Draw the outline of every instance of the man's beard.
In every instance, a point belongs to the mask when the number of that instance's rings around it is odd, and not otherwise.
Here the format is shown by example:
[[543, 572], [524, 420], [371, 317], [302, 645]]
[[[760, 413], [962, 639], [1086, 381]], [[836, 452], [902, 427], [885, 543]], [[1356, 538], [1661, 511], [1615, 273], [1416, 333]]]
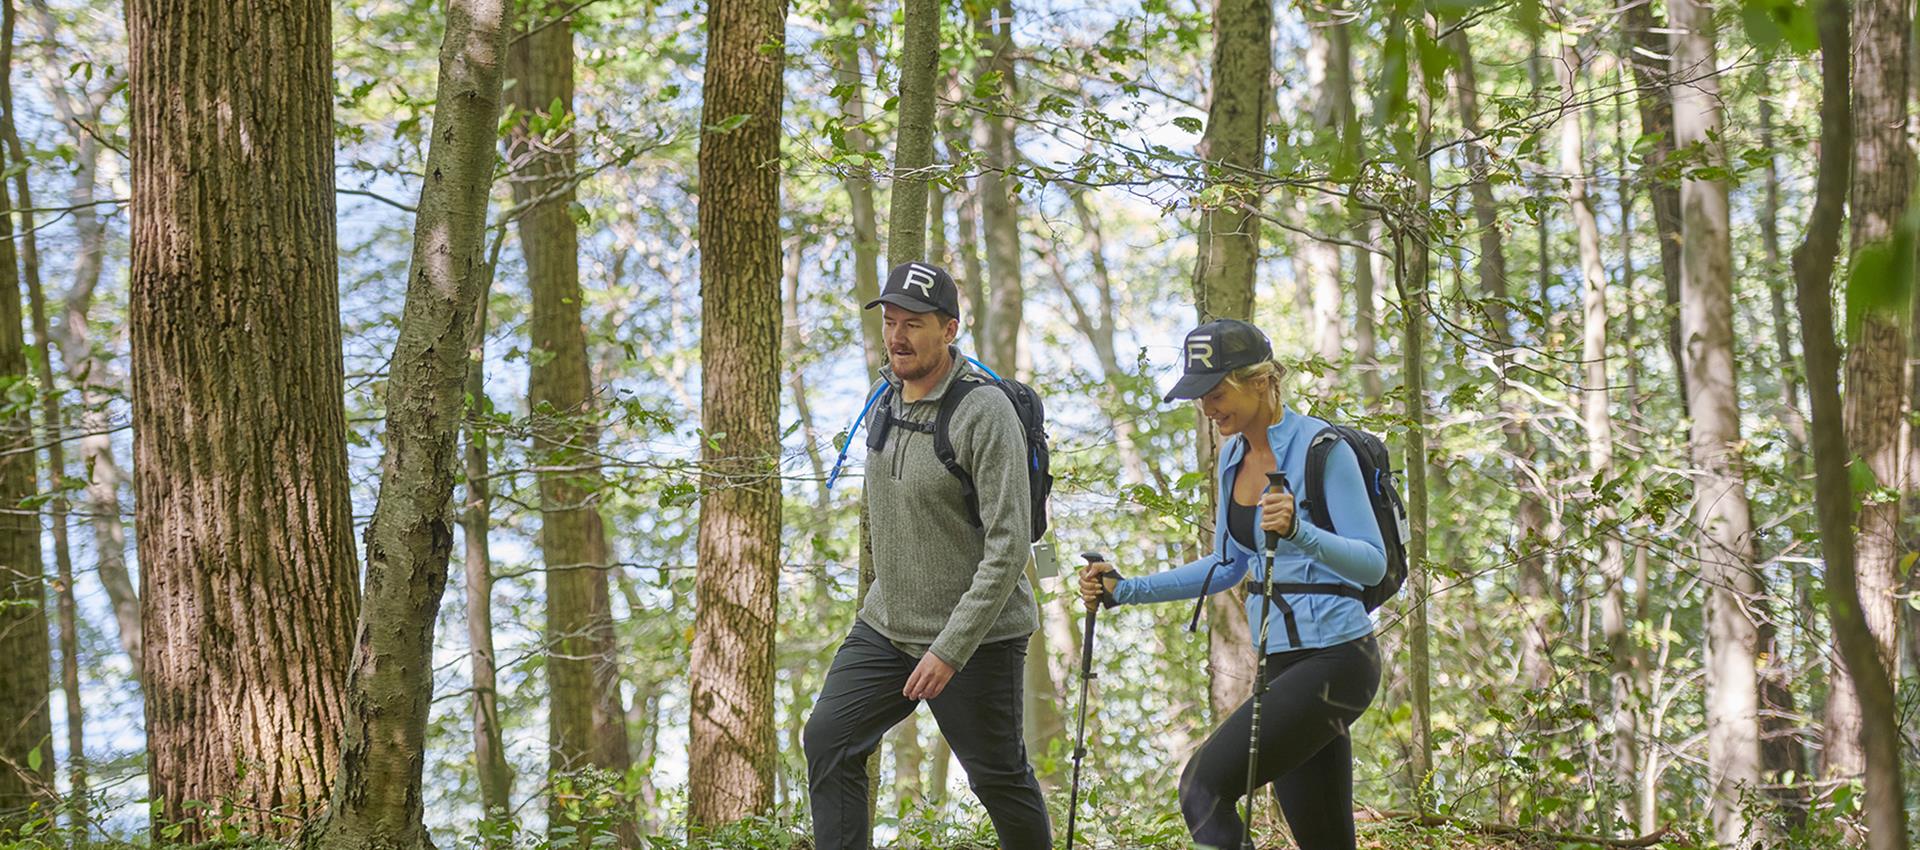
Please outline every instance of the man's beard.
[[936, 356], [917, 361], [905, 368], [896, 365], [895, 370], [896, 377], [904, 381], [917, 381], [932, 375], [940, 366], [940, 359]]

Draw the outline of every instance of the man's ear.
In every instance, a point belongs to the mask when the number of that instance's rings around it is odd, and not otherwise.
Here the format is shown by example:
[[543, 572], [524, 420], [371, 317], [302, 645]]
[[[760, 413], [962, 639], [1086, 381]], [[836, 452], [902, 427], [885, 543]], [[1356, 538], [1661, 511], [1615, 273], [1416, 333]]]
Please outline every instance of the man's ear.
[[951, 318], [946, 321], [945, 335], [945, 343], [950, 344], [956, 343], [960, 328], [960, 324], [957, 318]]

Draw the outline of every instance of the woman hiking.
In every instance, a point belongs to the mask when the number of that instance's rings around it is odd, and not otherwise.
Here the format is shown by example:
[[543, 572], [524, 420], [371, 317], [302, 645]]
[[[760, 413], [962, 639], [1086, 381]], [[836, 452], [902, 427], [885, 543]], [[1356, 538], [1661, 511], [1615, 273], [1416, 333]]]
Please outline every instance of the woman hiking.
[[[1164, 400], [1191, 399], [1224, 436], [1216, 463], [1218, 504], [1212, 555], [1156, 574], [1123, 579], [1109, 562], [1089, 563], [1080, 574], [1080, 590], [1089, 607], [1101, 603], [1140, 604], [1198, 598], [1227, 590], [1250, 576], [1247, 611], [1255, 641], [1260, 641], [1264, 571], [1261, 532], [1279, 536], [1273, 556], [1273, 601], [1265, 643], [1267, 688], [1260, 707], [1258, 755], [1252, 773], [1254, 788], [1269, 783], [1301, 850], [1352, 850], [1356, 844], [1352, 799], [1352, 750], [1348, 730], [1373, 700], [1381, 671], [1372, 622], [1357, 590], [1380, 581], [1388, 568], [1382, 538], [1353, 448], [1337, 440], [1324, 468], [1325, 511], [1332, 528], [1311, 523], [1293, 494], [1269, 487], [1268, 473], [1278, 470], [1298, 486], [1306, 486], [1308, 444], [1329, 424], [1286, 408], [1281, 390], [1285, 369], [1274, 360], [1267, 336], [1249, 323], [1228, 319], [1205, 323], [1186, 336], [1183, 375]], [[1247, 700], [1216, 728], [1184, 767], [1178, 789], [1182, 814], [1196, 844], [1217, 848], [1239, 848], [1246, 829], [1236, 805], [1247, 794], [1254, 699]]]

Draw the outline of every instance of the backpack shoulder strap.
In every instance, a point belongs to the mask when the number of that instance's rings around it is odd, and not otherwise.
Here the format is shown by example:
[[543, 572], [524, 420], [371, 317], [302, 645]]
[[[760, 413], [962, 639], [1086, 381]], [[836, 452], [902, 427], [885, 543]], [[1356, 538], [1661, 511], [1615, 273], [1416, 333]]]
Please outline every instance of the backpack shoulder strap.
[[1332, 450], [1344, 440], [1337, 426], [1329, 425], [1320, 430], [1309, 443], [1306, 464], [1306, 508], [1308, 519], [1321, 529], [1333, 531], [1333, 524], [1326, 503], [1326, 469]]
[[961, 484], [969, 519], [977, 528], [981, 523], [974, 479], [959, 463], [950, 436], [949, 429], [952, 418], [967, 394], [984, 385], [981, 381], [960, 379], [951, 382], [942, 398], [933, 424], [934, 450], [936, 456], [948, 470]]

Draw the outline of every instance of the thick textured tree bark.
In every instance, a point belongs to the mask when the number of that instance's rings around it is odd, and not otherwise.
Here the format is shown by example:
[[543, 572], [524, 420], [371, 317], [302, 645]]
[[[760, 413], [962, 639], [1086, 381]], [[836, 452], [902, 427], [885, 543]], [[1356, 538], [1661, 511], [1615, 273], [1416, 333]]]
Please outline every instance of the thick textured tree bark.
[[[1585, 148], [1584, 110], [1576, 107], [1561, 115], [1560, 171], [1568, 177], [1566, 187], [1576, 228], [1581, 273], [1583, 310], [1582, 359], [1584, 364], [1581, 402], [1587, 441], [1587, 468], [1595, 480], [1610, 480], [1617, 475], [1609, 390], [1608, 345], [1609, 337], [1607, 279], [1601, 253], [1600, 234], [1582, 153]], [[1600, 602], [1601, 630], [1609, 663], [1611, 702], [1609, 734], [1612, 780], [1620, 785], [1630, 784], [1639, 767], [1637, 707], [1640, 700], [1634, 689], [1636, 653], [1631, 638], [1625, 598], [1625, 545], [1615, 526], [1619, 512], [1612, 503], [1596, 505], [1594, 524], [1603, 529], [1598, 562], [1604, 587]], [[1567, 47], [1559, 64], [1562, 92], [1573, 93], [1583, 60], [1574, 48]], [[1623, 820], [1630, 819], [1630, 808], [1623, 799], [1614, 813]]]
[[357, 601], [346, 442], [334, 221], [330, 10], [326, 3], [240, 3], [211, 8], [160, 0], [128, 3], [133, 200], [130, 323], [139, 561], [144, 607], [149, 773], [157, 823], [183, 822], [183, 842], [217, 836], [187, 803], [234, 801], [237, 821], [260, 835], [286, 835], [296, 821], [320, 808], [337, 762]]
[[[507, 153], [520, 247], [525, 258], [531, 301], [528, 403], [532, 424], [531, 458], [538, 467], [541, 524], [538, 539], [546, 569], [546, 668], [550, 689], [548, 720], [549, 769], [557, 775], [593, 766], [623, 775], [630, 765], [624, 713], [620, 700], [607, 566], [610, 559], [603, 519], [598, 507], [603, 480], [597, 462], [600, 435], [586, 343], [578, 258], [579, 238], [572, 210], [577, 138], [572, 128], [574, 55], [572, 26], [563, 18], [570, 4], [555, 0], [530, 17], [543, 21], [509, 47], [510, 92], [518, 118]], [[564, 782], [549, 795], [548, 832], [576, 823], [564, 813], [579, 796]], [[638, 843], [630, 824], [621, 818], [621, 844]], [[539, 118], [553, 130], [535, 135], [530, 124]]]
[[702, 403], [705, 434], [698, 554], [702, 568], [697, 579], [698, 604], [691, 664], [690, 820], [698, 827], [715, 826], [767, 811], [772, 806], [775, 751], [772, 691], [776, 584], [780, 562], [779, 395], [780, 296], [779, 149], [786, 10], [783, 0], [744, 0], [710, 5], [702, 126], [712, 128], [734, 115], [749, 118], [730, 132], [703, 131], [699, 150], [702, 307]]
[[[1207, 183], [1227, 189], [1222, 204], [1201, 208], [1194, 287], [1195, 306], [1200, 324], [1220, 318], [1251, 319], [1258, 248], [1260, 193], [1243, 178], [1263, 167], [1265, 117], [1270, 101], [1272, 5], [1262, 0], [1216, 0], [1214, 7], [1214, 38], [1207, 123], [1197, 153], [1204, 164]], [[1250, 696], [1255, 668], [1251, 634], [1243, 610], [1244, 597], [1237, 588], [1208, 598], [1210, 704], [1216, 721]], [[1201, 418], [1196, 455], [1207, 495], [1201, 531], [1204, 540], [1211, 538], [1219, 493], [1213, 485], [1219, 436], [1212, 423]]]
[[[873, 182], [864, 171], [850, 171], [842, 180], [849, 197], [852, 220], [854, 271], [854, 301], [862, 306], [879, 296], [878, 262], [881, 248], [878, 235]], [[873, 148], [868, 133], [859, 126], [867, 120], [859, 36], [852, 32], [834, 37], [829, 50], [837, 88], [842, 92], [839, 103], [847, 129], [845, 136], [850, 154], [864, 154]], [[937, 45], [925, 45], [924, 56], [920, 41], [909, 39], [908, 73], [919, 74], [923, 69], [927, 131], [925, 154], [919, 168], [931, 162], [932, 67], [927, 59], [937, 59]], [[862, 347], [869, 376], [876, 376], [885, 359], [880, 310], [861, 310]], [[871, 27], [863, 0], [832, 0], [829, 13], [832, 20]], [[924, 9], [915, 8], [910, 12], [909, 33], [915, 36], [923, 35], [921, 29], [930, 25], [937, 40], [937, 10], [931, 18]], [[901, 203], [900, 185], [896, 177], [894, 204]], [[922, 117], [916, 112], [911, 118], [917, 120]], [[908, 119], [903, 108], [903, 122]]]
[[487, 203], [494, 165], [511, 5], [501, 0], [449, 0], [440, 57], [433, 131], [416, 218], [406, 301], [389, 373], [385, 453], [374, 514], [366, 532], [367, 562], [363, 613], [357, 631], [348, 691], [348, 719], [341, 746], [341, 765], [327, 817], [314, 824], [306, 843], [315, 850], [419, 850], [430, 845], [422, 820], [424, 747], [432, 684], [432, 638], [451, 555], [456, 446], [475, 331], [474, 316], [490, 282], [485, 241]]
[[84, 709], [81, 697], [78, 660], [79, 642], [73, 566], [69, 547], [68, 506], [65, 490], [66, 464], [61, 396], [54, 383], [47, 305], [40, 272], [33, 201], [29, 176], [31, 165], [17, 131], [11, 74], [17, 14], [12, 0], [0, 0], [0, 67], [8, 70], [0, 80], [0, 127], [4, 127], [7, 161], [14, 164], [14, 186], [20, 217], [19, 247], [22, 273], [28, 291], [37, 355], [34, 359], [34, 376], [39, 385], [43, 430], [40, 442], [46, 446], [48, 483], [45, 492], [52, 495], [46, 505], [55, 557], [61, 685], [65, 704], [69, 785], [68, 814], [71, 827], [84, 837], [87, 823], [87, 765], [85, 756]]
[[[1528, 687], [1546, 689], [1553, 680], [1550, 643], [1559, 632], [1552, 619], [1556, 608], [1544, 553], [1550, 539], [1548, 510], [1533, 461], [1537, 453], [1529, 429], [1529, 415], [1523, 400], [1508, 391], [1514, 341], [1511, 312], [1505, 306], [1510, 293], [1499, 214], [1489, 178], [1486, 150], [1477, 144], [1465, 146], [1479, 250], [1476, 271], [1493, 344], [1500, 350], [1495, 359], [1500, 389], [1502, 432], [1516, 494], [1515, 523], [1519, 533], [1519, 594], [1528, 611], [1528, 627], [1521, 640], [1521, 668]], [[1477, 81], [1471, 44], [1465, 30], [1458, 30], [1448, 37], [1457, 59], [1454, 76], [1456, 103], [1465, 134], [1475, 137], [1480, 131]]]
[[1840, 357], [1834, 335], [1832, 273], [1837, 253], [1853, 147], [1849, 100], [1850, 88], [1847, 0], [1821, 0], [1814, 13], [1822, 51], [1821, 141], [1814, 207], [1804, 241], [1793, 257], [1811, 414], [1820, 544], [1826, 570], [1828, 608], [1844, 665], [1848, 668], [1864, 713], [1859, 748], [1865, 755], [1865, 815], [1869, 850], [1904, 850], [1908, 846], [1900, 757], [1901, 743], [1892, 683], [1863, 609], [1863, 593], [1855, 574], [1853, 513], [1855, 504], [1848, 469], [1852, 456], [1842, 424], [1844, 417], [1838, 379]]
[[[1681, 291], [1694, 498], [1695, 546], [1707, 592], [1706, 704], [1711, 816], [1717, 840], [1734, 847], [1761, 837], [1765, 825], [1740, 798], [1743, 793], [1759, 791], [1760, 773], [1756, 662], [1757, 627], [1749, 612], [1762, 590], [1753, 563], [1752, 526], [1742, 458], [1732, 319], [1732, 264], [1727, 187], [1723, 181], [1689, 175], [1681, 183], [1683, 245]], [[1710, 8], [1694, 0], [1674, 0], [1669, 5], [1677, 35], [1672, 63], [1676, 150], [1698, 145], [1708, 165], [1726, 165], [1716, 66], [1716, 34]]]
[[1633, 39], [1635, 49], [1627, 54], [1639, 94], [1635, 99], [1639, 113], [1641, 134], [1654, 140], [1650, 150], [1644, 154], [1640, 178], [1646, 182], [1660, 247], [1668, 347], [1683, 410], [1688, 401], [1685, 389], [1687, 363], [1682, 348], [1679, 309], [1682, 246], [1680, 192], [1675, 180], [1660, 174], [1675, 149], [1674, 92], [1668, 81], [1671, 70], [1661, 58], [1672, 52], [1674, 39], [1654, 16], [1652, 3], [1633, 3], [1625, 7], [1623, 23]]
[[488, 817], [502, 817], [512, 810], [512, 770], [506, 760], [498, 706], [498, 693], [492, 625], [492, 576], [489, 543], [491, 504], [487, 434], [480, 418], [492, 409], [484, 387], [485, 304], [483, 298], [477, 309], [465, 394], [468, 407], [463, 454], [466, 496], [460, 522], [465, 545], [463, 560], [471, 673], [474, 752], [483, 810]]
[[[51, 735], [49, 671], [52, 662], [37, 515], [32, 511], [16, 509], [19, 502], [37, 492], [31, 421], [25, 409], [0, 417], [0, 502], [8, 510], [0, 511], [0, 657], [9, 661], [0, 667], [0, 838], [6, 837], [34, 815], [28, 807], [51, 805], [55, 799], [54, 776], [55, 754]], [[24, 345], [19, 270], [11, 216], [0, 216], [0, 381], [21, 382], [29, 380]], [[0, 208], [14, 208], [6, 186], [0, 180]]]
[[[1853, 179], [1851, 185], [1850, 268], [1861, 270], [1875, 253], [1891, 264], [1892, 239], [1907, 208], [1915, 171], [1906, 136], [1909, 47], [1912, 35], [1909, 4], [1884, 0], [1859, 0], [1852, 6]], [[1906, 452], [1901, 425], [1907, 393], [1905, 370], [1908, 340], [1902, 314], [1910, 305], [1902, 303], [1884, 310], [1865, 310], [1849, 328], [1845, 369], [1844, 422], [1850, 451], [1863, 460], [1879, 488], [1894, 494], [1904, 489], [1901, 462]], [[1887, 669], [1895, 669], [1897, 658], [1896, 625], [1901, 556], [1900, 499], [1896, 496], [1864, 499], [1857, 512], [1856, 568], [1862, 612]], [[1862, 708], [1848, 675], [1851, 665], [1836, 665], [1830, 690], [1824, 772], [1831, 778], [1859, 776], [1865, 767], [1865, 755], [1853, 744], [1860, 739]], [[1881, 286], [1880, 281], [1864, 280], [1855, 286]]]

